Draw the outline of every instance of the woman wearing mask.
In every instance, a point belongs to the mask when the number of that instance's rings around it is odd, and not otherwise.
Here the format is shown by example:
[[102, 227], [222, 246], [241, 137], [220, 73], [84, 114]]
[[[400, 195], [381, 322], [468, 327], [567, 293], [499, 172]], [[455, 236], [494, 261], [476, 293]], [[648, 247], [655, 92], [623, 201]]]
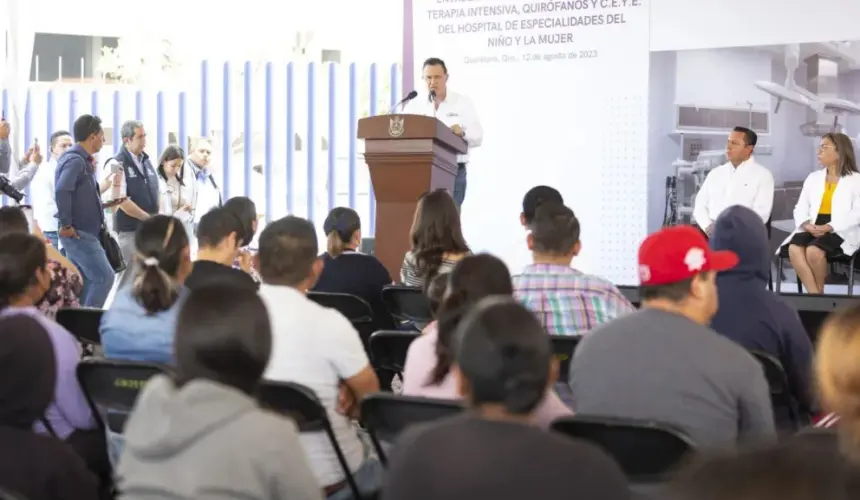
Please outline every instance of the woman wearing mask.
[[[492, 296], [513, 297], [513, 287], [511, 277], [505, 264], [497, 258], [487, 254], [465, 257], [451, 271], [446, 292], [438, 313], [439, 321], [429, 324], [422, 336], [412, 342], [408, 350], [403, 375], [403, 394], [409, 395], [449, 399], [459, 398], [453, 372], [455, 332], [467, 311], [480, 300]], [[551, 385], [535, 411], [536, 423], [546, 428], [557, 418], [572, 414], [571, 410], [563, 403]], [[552, 376], [554, 384], [557, 374], [557, 370]]]
[[26, 234], [30, 233], [46, 242], [46, 253], [51, 280], [50, 288], [37, 305], [38, 309], [49, 318], [54, 319], [59, 309], [80, 307], [80, 297], [83, 286], [80, 274], [73, 264], [64, 257], [60, 253], [41, 232], [38, 226], [34, 221], [32, 229], [22, 208], [13, 206], [0, 207], [0, 236], [13, 233]]
[[271, 354], [272, 332], [266, 308], [256, 292], [235, 288], [206, 287], [193, 291], [179, 315], [175, 341], [176, 377], [159, 375], [150, 380], [140, 395], [125, 428], [126, 447], [117, 471], [119, 488], [127, 500], [159, 498], [237, 498], [260, 500], [320, 500], [324, 497], [301, 445], [294, 421], [258, 407], [256, 393]]
[[81, 353], [81, 347], [71, 333], [44, 315], [35, 307], [50, 289], [51, 278], [46, 255], [47, 244], [34, 236], [23, 233], [11, 233], [0, 237], [0, 317], [26, 316], [32, 318], [47, 332], [53, 347], [54, 362], [56, 367], [53, 400], [44, 415], [47, 426], [40, 423], [35, 426], [37, 432], [44, 435], [53, 435], [69, 444], [84, 460], [90, 469], [105, 481], [109, 481], [110, 469], [105, 451], [104, 434], [98, 430], [89, 406], [78, 383], [76, 372]]
[[162, 152], [157, 169], [159, 180], [159, 212], [164, 215], [169, 215], [178, 219], [183, 225], [187, 234], [192, 235], [195, 202], [193, 198], [195, 191], [191, 186], [186, 186], [180, 172], [185, 159], [184, 151], [176, 145], [170, 145]]
[[825, 280], [828, 273], [827, 259], [844, 255], [852, 255], [860, 246], [860, 182], [854, 149], [850, 138], [844, 134], [830, 133], [822, 137], [819, 148], [818, 159], [823, 168], [810, 174], [804, 182], [794, 213], [796, 228], [783, 244], [788, 246], [789, 259], [798, 277], [810, 294], [823, 294]]
[[410, 234], [411, 248], [405, 255], [401, 270], [401, 281], [408, 286], [422, 287], [437, 274], [447, 272], [459, 261], [471, 253], [463, 237], [459, 211], [454, 201], [445, 189], [438, 189], [425, 195], [420, 199], [416, 209]]

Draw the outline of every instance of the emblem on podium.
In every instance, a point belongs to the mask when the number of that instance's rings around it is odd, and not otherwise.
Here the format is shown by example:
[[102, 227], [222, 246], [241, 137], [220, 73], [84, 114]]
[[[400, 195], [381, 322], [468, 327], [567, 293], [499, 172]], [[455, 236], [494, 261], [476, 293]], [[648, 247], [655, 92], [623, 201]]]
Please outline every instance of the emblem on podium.
[[390, 137], [397, 137], [401, 136], [404, 132], [404, 118], [395, 116], [390, 118], [389, 126], [388, 130]]

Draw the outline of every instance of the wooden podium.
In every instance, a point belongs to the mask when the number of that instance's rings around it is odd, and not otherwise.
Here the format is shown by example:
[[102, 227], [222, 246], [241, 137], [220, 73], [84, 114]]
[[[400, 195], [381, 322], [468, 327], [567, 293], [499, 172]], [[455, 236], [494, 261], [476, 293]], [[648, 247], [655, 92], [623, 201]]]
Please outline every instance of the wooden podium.
[[457, 167], [456, 157], [458, 153], [466, 153], [467, 143], [436, 118], [419, 115], [401, 114], [373, 116], [359, 120], [357, 137], [365, 141], [365, 159], [370, 171], [371, 180], [377, 202], [375, 236], [375, 255], [385, 266], [394, 280], [399, 282], [401, 266], [405, 252], [410, 248], [410, 230], [419, 197], [426, 192], [438, 188], [444, 188], [452, 193]]

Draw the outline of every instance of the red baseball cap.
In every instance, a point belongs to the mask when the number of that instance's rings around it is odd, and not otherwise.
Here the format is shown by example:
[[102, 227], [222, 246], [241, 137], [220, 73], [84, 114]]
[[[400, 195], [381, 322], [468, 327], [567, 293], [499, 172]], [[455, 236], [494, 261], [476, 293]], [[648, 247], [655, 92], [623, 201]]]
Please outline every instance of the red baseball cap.
[[724, 271], [735, 267], [739, 260], [738, 255], [731, 251], [715, 251], [711, 250], [705, 237], [698, 229], [688, 225], [680, 225], [663, 229], [648, 236], [640, 246], [638, 254], [640, 285], [666, 285], [689, 279], [701, 272]]

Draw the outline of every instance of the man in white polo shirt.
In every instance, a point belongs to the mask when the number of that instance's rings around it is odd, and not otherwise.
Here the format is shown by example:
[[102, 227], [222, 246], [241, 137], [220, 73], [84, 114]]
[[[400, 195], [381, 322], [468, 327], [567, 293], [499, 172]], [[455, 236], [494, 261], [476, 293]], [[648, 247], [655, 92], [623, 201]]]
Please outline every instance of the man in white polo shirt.
[[729, 135], [726, 151], [728, 162], [712, 170], [707, 176], [695, 199], [693, 216], [696, 223], [706, 235], [710, 236], [714, 222], [721, 212], [730, 206], [741, 205], [751, 209], [766, 223], [771, 217], [774, 194], [774, 183], [773, 176], [769, 170], [757, 163], [752, 155], [757, 142], [757, 134], [746, 127], [735, 127]]
[[[268, 380], [296, 382], [310, 388], [325, 406], [337, 440], [362, 494], [370, 494], [379, 488], [382, 477], [382, 467], [376, 459], [370, 459], [367, 450], [350, 419], [358, 416], [358, 403], [365, 395], [379, 391], [378, 379], [369, 362], [358, 333], [347, 319], [334, 309], [325, 308], [308, 299], [304, 293], [314, 285], [323, 268], [319, 253], [316, 232], [312, 224], [305, 219], [289, 216], [270, 223], [260, 235], [257, 267], [263, 281], [259, 293], [267, 307], [271, 323], [273, 339], [272, 354], [264, 377]], [[302, 444], [318, 481], [323, 488], [328, 500], [352, 499], [344, 474], [325, 432], [301, 434]]]
[[[444, 61], [438, 58], [432, 57], [423, 62], [423, 78], [427, 86], [428, 94], [421, 95], [410, 101], [404, 106], [403, 113], [429, 116], [433, 116], [440, 120], [454, 132], [465, 140], [469, 149], [481, 146], [483, 138], [483, 131], [472, 101], [466, 96], [452, 92], [447, 89], [448, 74], [447, 67]], [[461, 206], [465, 197], [467, 180], [466, 169], [469, 161], [469, 157], [468, 153], [457, 156], [458, 168], [452, 195], [457, 205]]]

